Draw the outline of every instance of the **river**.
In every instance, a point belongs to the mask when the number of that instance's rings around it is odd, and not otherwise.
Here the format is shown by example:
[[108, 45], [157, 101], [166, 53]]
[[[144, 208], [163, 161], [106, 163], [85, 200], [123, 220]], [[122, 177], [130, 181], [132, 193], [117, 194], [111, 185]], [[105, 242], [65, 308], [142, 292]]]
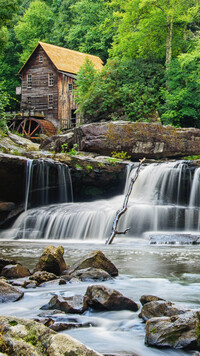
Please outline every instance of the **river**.
[[[88, 251], [99, 250], [103, 251], [119, 269], [119, 276], [110, 281], [102, 282], [107, 286], [118, 290], [126, 296], [138, 303], [140, 298], [143, 294], [152, 294], [191, 308], [198, 308], [200, 303], [200, 285], [199, 281], [200, 269], [200, 251], [197, 245], [178, 246], [162, 245], [150, 245], [145, 239], [117, 238], [111, 246], [105, 246], [104, 242], [94, 241], [81, 242], [76, 240], [69, 242], [65, 240], [53, 241], [29, 241], [9, 241], [5, 240], [1, 241], [1, 256], [9, 258], [15, 258], [24, 265], [32, 269], [35, 265], [47, 244], [62, 245], [65, 251], [64, 257], [67, 263], [71, 264], [82, 256], [86, 255]], [[87, 311], [83, 315], [76, 317], [82, 323], [89, 322], [94, 326], [77, 328], [65, 331], [85, 344], [100, 352], [114, 355], [161, 356], [192, 355], [188, 352], [165, 349], [164, 350], [146, 347], [144, 342], [145, 334], [145, 325], [138, 316], [139, 312], [122, 311], [102, 312], [95, 312]], [[49, 286], [25, 290], [25, 295], [23, 299], [15, 303], [4, 304], [0, 305], [0, 313], [6, 315], [12, 315], [29, 318], [35, 318], [42, 312], [40, 308], [49, 301], [54, 294], [60, 294], [64, 296], [70, 296], [76, 294], [84, 294], [88, 285], [92, 285], [92, 281], [86, 282], [74, 282], [63, 285], [54, 284]], [[70, 316], [57, 313], [58, 321], [65, 321]]]
[[[95, 250], [101, 250], [116, 266], [119, 270], [119, 276], [109, 281], [103, 282], [106, 286], [116, 289], [139, 304], [141, 295], [151, 294], [190, 308], [199, 308], [200, 300], [200, 285], [199, 281], [200, 271], [200, 254], [199, 243], [200, 235], [200, 192], [199, 188], [200, 170], [190, 163], [181, 161], [158, 164], [144, 165], [134, 186], [129, 202], [127, 212], [122, 217], [118, 227], [120, 231], [131, 228], [125, 236], [120, 235], [116, 236], [112, 245], [105, 245], [106, 240], [109, 236], [117, 209], [123, 206], [124, 195], [107, 200], [81, 203], [67, 202], [43, 206], [35, 207], [24, 212], [17, 220], [12, 229], [1, 234], [0, 244], [1, 248], [0, 256], [15, 259], [31, 270], [34, 268], [46, 245], [63, 246], [65, 251], [65, 260], [70, 265], [89, 252]], [[89, 323], [91, 327], [80, 327], [64, 331], [89, 346], [102, 353], [116, 355], [157, 356], [199, 355], [199, 353], [177, 350], [149, 348], [145, 344], [145, 325], [138, 316], [139, 312], [122, 311], [102, 312], [87, 311], [83, 315], [76, 317], [81, 324]], [[60, 285], [56, 282], [34, 289], [25, 289], [24, 298], [18, 302], [0, 305], [0, 314], [21, 316], [29, 318], [36, 318], [42, 312], [40, 308], [49, 301], [54, 294], [60, 294], [64, 296], [71, 296], [75, 294], [84, 294], [88, 285], [95, 282], [80, 282], [74, 281], [65, 285]], [[58, 314], [55, 316], [59, 322], [69, 320], [69, 315]], [[129, 172], [125, 191], [126, 195], [130, 180], [135, 175], [134, 170]], [[29, 191], [28, 199], [31, 195], [31, 178], [28, 182]], [[35, 187], [36, 191], [40, 191], [41, 187]], [[26, 200], [26, 207], [31, 202]]]

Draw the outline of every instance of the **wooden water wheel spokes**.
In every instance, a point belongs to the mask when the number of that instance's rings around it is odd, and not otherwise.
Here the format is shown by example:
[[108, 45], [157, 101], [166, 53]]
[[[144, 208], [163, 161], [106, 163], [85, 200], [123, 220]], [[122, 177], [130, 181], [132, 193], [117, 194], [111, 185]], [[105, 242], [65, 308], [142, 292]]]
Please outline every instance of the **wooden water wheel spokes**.
[[33, 118], [24, 118], [20, 123], [17, 128], [17, 132], [18, 132], [28, 138], [35, 140], [39, 139], [39, 134], [54, 135], [56, 132], [56, 130], [53, 124], [50, 122], [46, 120], [37, 119]]

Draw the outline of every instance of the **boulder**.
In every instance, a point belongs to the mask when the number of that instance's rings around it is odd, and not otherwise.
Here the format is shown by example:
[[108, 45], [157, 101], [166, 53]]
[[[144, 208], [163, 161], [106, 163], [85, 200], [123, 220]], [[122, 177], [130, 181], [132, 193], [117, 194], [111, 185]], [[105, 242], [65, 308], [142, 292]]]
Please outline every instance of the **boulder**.
[[132, 300], [124, 296], [124, 295], [117, 291], [113, 289], [107, 288], [103, 285], [93, 285], [88, 287], [86, 292], [85, 295], [85, 299], [88, 306], [94, 309], [101, 310], [126, 310], [137, 311], [138, 309], [138, 305]]
[[65, 270], [68, 268], [63, 257], [64, 252], [64, 248], [62, 246], [56, 247], [50, 245], [45, 248], [45, 249], [41, 257], [40, 257], [39, 261], [34, 270], [34, 272], [39, 271], [45, 271], [59, 275]]
[[189, 155], [198, 155], [200, 151], [200, 130], [195, 128], [178, 128], [171, 126], [166, 126], [156, 123], [139, 122], [117, 121], [110, 122], [104, 122], [88, 124], [75, 128], [76, 141], [79, 142], [79, 150], [98, 153], [102, 155], [110, 155], [114, 151], [120, 152], [125, 151], [133, 160], [140, 159], [144, 157], [154, 159], [158, 158], [181, 157]]
[[0, 280], [0, 303], [12, 302], [17, 301], [23, 297], [24, 293], [20, 290], [17, 288], [10, 285], [6, 282], [2, 280]]
[[35, 321], [16, 317], [8, 317], [2, 316], [0, 319], [1, 339], [0, 346], [0, 352], [5, 353], [8, 355], [34, 355], [40, 356], [44, 355], [49, 356], [72, 356], [100, 356], [100, 354], [89, 348], [66, 334], [59, 334], [45, 326]]
[[109, 273], [102, 269], [92, 268], [93, 267], [88, 267], [88, 268], [77, 270], [74, 272], [70, 274], [71, 278], [77, 278], [81, 280], [81, 281], [94, 280], [104, 281], [105, 280], [111, 279], [111, 275]]
[[0, 273], [2, 271], [3, 267], [7, 266], [8, 265], [13, 265], [17, 264], [16, 260], [12, 260], [8, 259], [0, 258]]
[[54, 135], [50, 137], [44, 137], [43, 135], [40, 145], [40, 149], [43, 150], [59, 152], [63, 151], [62, 150], [62, 146], [63, 144], [67, 144], [69, 146], [67, 146], [69, 150], [72, 148], [74, 143], [75, 143], [75, 139], [73, 129], [69, 131], [68, 132], [61, 135]]
[[52, 273], [45, 271], [38, 271], [36, 272], [28, 279], [36, 281], [38, 286], [39, 285], [42, 283], [48, 282], [49, 281], [54, 280], [58, 278], [58, 276], [57, 276], [53, 273]]
[[200, 344], [199, 340], [200, 334], [200, 312], [190, 311], [183, 314], [169, 317], [152, 318], [147, 321], [146, 326], [146, 334], [145, 341], [148, 346], [161, 347], [171, 347], [179, 349], [184, 348], [195, 350], [200, 350]]
[[113, 277], [118, 275], [118, 270], [112, 262], [104, 255], [102, 251], [95, 251], [91, 253], [90, 253], [82, 258], [72, 265], [69, 272], [71, 274], [79, 270], [80, 270], [92, 267], [92, 268], [101, 269], [105, 271], [111, 275]]
[[144, 304], [139, 315], [144, 321], [146, 321], [152, 318], [157, 317], [168, 316], [172, 316], [182, 314], [189, 310], [188, 309], [177, 306], [173, 303], [168, 301], [158, 300], [156, 301], [149, 302], [145, 304]]
[[18, 263], [14, 265], [7, 265], [2, 269], [1, 274], [3, 276], [9, 279], [21, 278], [25, 277], [30, 276], [30, 272], [28, 268], [25, 267]]
[[150, 302], [155, 301], [163, 300], [161, 301], [165, 300], [156, 296], [150, 295], [142, 295], [140, 299], [141, 304], [143, 305]]
[[40, 308], [44, 310], [53, 309], [57, 309], [66, 313], [73, 313], [82, 314], [86, 309], [87, 311], [87, 305], [85, 300], [83, 296], [81, 295], [75, 295], [71, 297], [64, 297], [56, 295], [52, 297], [48, 304], [45, 305]]

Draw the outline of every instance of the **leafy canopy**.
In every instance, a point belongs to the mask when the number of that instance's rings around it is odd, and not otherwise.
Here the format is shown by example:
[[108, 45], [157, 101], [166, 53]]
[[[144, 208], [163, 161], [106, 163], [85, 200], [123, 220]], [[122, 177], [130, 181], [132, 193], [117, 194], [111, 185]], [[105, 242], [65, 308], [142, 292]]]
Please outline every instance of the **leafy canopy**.
[[16, 36], [22, 47], [23, 51], [20, 57], [22, 64], [26, 61], [28, 57], [39, 41], [45, 41], [48, 35], [51, 31], [53, 23], [53, 13], [49, 6], [43, 1], [37, 0], [31, 2], [29, 8], [25, 12], [23, 16], [15, 27]]

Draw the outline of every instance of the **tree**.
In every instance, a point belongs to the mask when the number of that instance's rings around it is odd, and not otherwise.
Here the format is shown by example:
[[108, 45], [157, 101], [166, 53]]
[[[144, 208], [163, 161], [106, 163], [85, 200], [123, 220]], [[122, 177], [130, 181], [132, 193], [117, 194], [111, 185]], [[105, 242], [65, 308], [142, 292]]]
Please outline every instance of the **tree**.
[[192, 126], [200, 128], [200, 78], [199, 74], [200, 70], [200, 61], [199, 40], [194, 48], [191, 52], [180, 55], [178, 58], [172, 61], [166, 74], [166, 78], [168, 85], [167, 89], [163, 89], [163, 94], [164, 104], [161, 109], [162, 116], [161, 116], [163, 123], [168, 124], [176, 125], [184, 127], [190, 127]]
[[108, 57], [108, 49], [110, 46], [113, 34], [111, 31], [107, 32], [105, 20], [112, 18], [112, 9], [108, 5], [108, 0], [78, 0], [71, 6], [71, 10], [73, 18], [73, 22], [71, 27], [70, 27], [65, 39], [69, 42], [70, 47], [81, 51], [87, 53], [99, 56], [104, 62]]
[[131, 60], [123, 61], [115, 59], [109, 61], [104, 67], [101, 72], [95, 71], [89, 62], [85, 63], [78, 75], [77, 84], [77, 102], [79, 106], [79, 110], [84, 117], [88, 122], [109, 119], [114, 119], [121, 118], [129, 120], [142, 120], [150, 121], [155, 112], [159, 104], [159, 96], [160, 86], [162, 85], [163, 69], [161, 65], [157, 63], [149, 63], [145, 61], [137, 60]]
[[0, 0], [0, 52], [2, 52], [3, 48], [7, 42], [8, 40], [8, 30], [7, 28], [13, 17], [17, 8], [17, 0]]
[[188, 33], [189, 35], [188, 25], [198, 16], [199, 6], [197, 0], [188, 0], [187, 2], [184, 0], [129, 0], [125, 3], [123, 2], [120, 9], [117, 13], [121, 20], [119, 23], [117, 34], [114, 38], [113, 47], [110, 53], [112, 56], [131, 57], [135, 58], [140, 57], [145, 58], [150, 60], [157, 59], [165, 62], [166, 67], [168, 67], [172, 58], [180, 54], [187, 47]]
[[[65, 47], [70, 47], [70, 44], [68, 38], [69, 31], [71, 27], [73, 24], [73, 13], [72, 6], [78, 1], [76, 0], [53, 0], [52, 10], [54, 15], [54, 23], [53, 28], [51, 34], [51, 39], [54, 44]], [[77, 48], [72, 48], [75, 49]]]
[[53, 23], [53, 13], [48, 5], [44, 1], [36, 0], [31, 2], [29, 8], [25, 12], [23, 16], [15, 27], [16, 36], [20, 43], [23, 49], [22, 56], [21, 54], [20, 58], [22, 64], [28, 57], [39, 41], [46, 41], [52, 29]]

